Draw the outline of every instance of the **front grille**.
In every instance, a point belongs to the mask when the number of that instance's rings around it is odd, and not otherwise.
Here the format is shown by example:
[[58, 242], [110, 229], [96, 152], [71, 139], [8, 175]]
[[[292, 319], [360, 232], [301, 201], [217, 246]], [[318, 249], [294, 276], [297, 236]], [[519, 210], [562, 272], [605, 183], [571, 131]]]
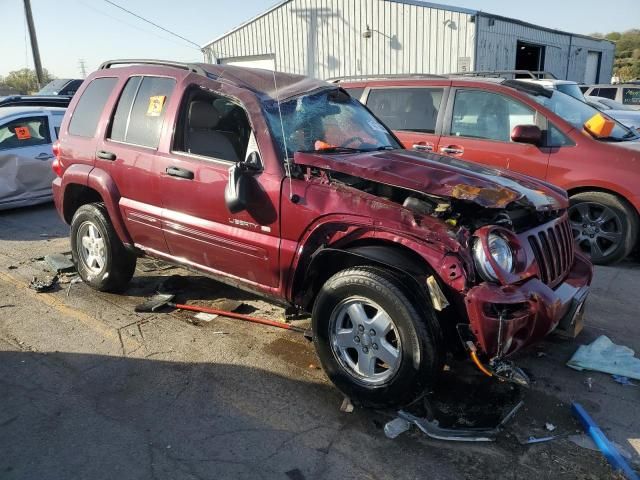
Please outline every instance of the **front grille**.
[[573, 263], [574, 253], [574, 242], [571, 229], [567, 218], [566, 217], [548, 226], [548, 224], [527, 237], [533, 250], [540, 272], [540, 278], [542, 282], [553, 287], [563, 280], [571, 268]]

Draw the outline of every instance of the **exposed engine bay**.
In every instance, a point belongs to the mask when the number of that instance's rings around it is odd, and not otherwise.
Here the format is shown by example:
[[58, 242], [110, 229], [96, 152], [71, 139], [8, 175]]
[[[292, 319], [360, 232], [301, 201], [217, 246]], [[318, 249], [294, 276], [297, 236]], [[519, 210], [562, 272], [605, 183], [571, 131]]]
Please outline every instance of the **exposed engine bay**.
[[451, 227], [463, 227], [472, 232], [485, 225], [498, 225], [518, 233], [525, 231], [531, 228], [545, 223], [559, 216], [562, 212], [555, 210], [538, 211], [532, 206], [523, 205], [524, 202], [514, 202], [503, 208], [487, 208], [468, 200], [431, 195], [385, 184], [338, 172], [326, 172], [327, 176], [331, 181], [348, 186], [398, 204], [420, 216], [430, 216], [441, 219]]

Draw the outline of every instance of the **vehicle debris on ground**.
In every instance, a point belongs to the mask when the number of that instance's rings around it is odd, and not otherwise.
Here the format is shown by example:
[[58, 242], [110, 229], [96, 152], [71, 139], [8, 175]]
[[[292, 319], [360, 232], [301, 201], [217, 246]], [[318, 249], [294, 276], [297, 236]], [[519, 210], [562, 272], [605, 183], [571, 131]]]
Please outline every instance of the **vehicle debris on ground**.
[[635, 357], [635, 353], [631, 348], [613, 343], [607, 336], [602, 335], [588, 345], [583, 345], [579, 347], [567, 364], [567, 366], [580, 371], [585, 370], [597, 371], [630, 378], [640, 380], [640, 359]]

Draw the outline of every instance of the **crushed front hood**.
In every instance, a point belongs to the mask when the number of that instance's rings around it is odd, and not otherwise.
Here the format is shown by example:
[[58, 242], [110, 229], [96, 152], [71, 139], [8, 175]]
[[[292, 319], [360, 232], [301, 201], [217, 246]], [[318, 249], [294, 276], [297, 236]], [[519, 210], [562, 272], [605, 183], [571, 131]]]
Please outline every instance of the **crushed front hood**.
[[385, 151], [351, 154], [296, 153], [294, 157], [295, 164], [339, 172], [381, 183], [433, 195], [471, 201], [486, 208], [503, 208], [514, 202], [532, 206], [539, 210], [555, 210], [568, 208], [568, 197], [562, 189], [524, 175], [487, 167], [450, 157], [406, 150], [389, 150]]

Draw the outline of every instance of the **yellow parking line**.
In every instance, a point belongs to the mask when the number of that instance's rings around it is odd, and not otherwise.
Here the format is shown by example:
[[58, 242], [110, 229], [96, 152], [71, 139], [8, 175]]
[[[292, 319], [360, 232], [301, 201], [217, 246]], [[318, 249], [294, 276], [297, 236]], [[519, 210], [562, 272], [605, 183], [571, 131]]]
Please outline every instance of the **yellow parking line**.
[[0, 280], [28, 293], [29, 296], [42, 303], [53, 308], [63, 315], [73, 318], [79, 321], [104, 337], [109, 339], [118, 340], [118, 335], [116, 330], [106, 326], [105, 324], [81, 311], [70, 307], [53, 295], [46, 293], [38, 293], [30, 289], [27, 283], [17, 278], [0, 271]]

